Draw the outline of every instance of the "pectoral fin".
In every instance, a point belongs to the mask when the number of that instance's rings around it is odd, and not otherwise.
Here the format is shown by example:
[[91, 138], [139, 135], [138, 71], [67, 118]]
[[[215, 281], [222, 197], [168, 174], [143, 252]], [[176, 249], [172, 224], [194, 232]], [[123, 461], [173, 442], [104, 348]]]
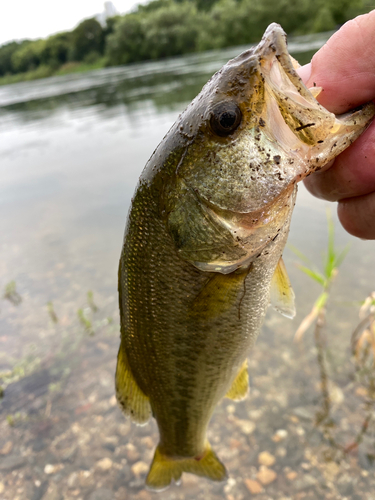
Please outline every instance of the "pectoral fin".
[[206, 320], [213, 319], [227, 311], [234, 305], [241, 291], [243, 291], [244, 281], [249, 271], [247, 270], [241, 273], [233, 273], [226, 275], [218, 273], [213, 273], [193, 301], [190, 307], [190, 314]]
[[236, 401], [239, 401], [243, 399], [247, 396], [249, 389], [249, 380], [247, 366], [247, 360], [245, 360], [232, 384], [231, 388], [226, 395], [226, 397]]
[[149, 399], [141, 390], [135, 380], [128, 364], [124, 350], [121, 343], [118, 355], [115, 383], [116, 387], [116, 395], [118, 402], [122, 409], [125, 415], [129, 416], [131, 420], [140, 425], [146, 424], [151, 416], [151, 408]]
[[295, 305], [294, 301], [295, 297], [283, 260], [281, 256], [271, 282], [271, 294], [270, 301], [272, 306], [283, 315], [291, 319], [295, 317]]

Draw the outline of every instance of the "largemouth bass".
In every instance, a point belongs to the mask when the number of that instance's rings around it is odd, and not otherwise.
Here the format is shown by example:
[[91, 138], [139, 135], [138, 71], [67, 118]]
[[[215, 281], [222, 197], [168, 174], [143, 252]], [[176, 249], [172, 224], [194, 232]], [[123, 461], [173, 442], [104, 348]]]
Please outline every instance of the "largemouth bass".
[[233, 59], [214, 75], [174, 124], [148, 162], [140, 178], [129, 214], [119, 270], [121, 338], [116, 375], [117, 398], [124, 412], [136, 423], [145, 424], [153, 414], [158, 424], [160, 439], [146, 482], [150, 488], [161, 489], [178, 480], [184, 471], [216, 480], [225, 479], [226, 471], [206, 439], [206, 430], [216, 405], [225, 396], [238, 400], [246, 396], [248, 385], [246, 358], [258, 335], [270, 300], [280, 312], [290, 317], [294, 315], [293, 293], [282, 260], [299, 180], [322, 167], [354, 141], [370, 122], [374, 114], [374, 107], [371, 103], [338, 117], [324, 109], [315, 98], [321, 89], [307, 89], [296, 72], [297, 63], [288, 54], [285, 34], [279, 25], [271, 24], [258, 45]]

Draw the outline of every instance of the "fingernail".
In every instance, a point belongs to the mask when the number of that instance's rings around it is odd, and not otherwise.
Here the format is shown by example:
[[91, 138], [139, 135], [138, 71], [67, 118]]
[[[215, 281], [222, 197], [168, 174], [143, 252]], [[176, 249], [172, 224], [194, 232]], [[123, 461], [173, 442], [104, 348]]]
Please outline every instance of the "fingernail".
[[297, 72], [302, 80], [305, 84], [307, 83], [311, 75], [311, 63], [309, 63], [297, 69]]

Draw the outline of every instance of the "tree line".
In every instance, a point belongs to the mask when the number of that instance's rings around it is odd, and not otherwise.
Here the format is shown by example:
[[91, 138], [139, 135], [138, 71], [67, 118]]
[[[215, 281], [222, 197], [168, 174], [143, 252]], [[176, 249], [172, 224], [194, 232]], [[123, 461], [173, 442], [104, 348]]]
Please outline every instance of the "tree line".
[[148, 60], [153, 60], [195, 52], [257, 42], [269, 23], [274, 22], [280, 23], [288, 34], [304, 34], [332, 30], [359, 14], [367, 12], [374, 7], [371, 0], [153, 0], [130, 13], [108, 19], [104, 27], [95, 18], [83, 20], [74, 30], [52, 35], [46, 39], [15, 41], [0, 46], [0, 77], [19, 74], [32, 74], [37, 78], [57, 73], [59, 69], [73, 67], [81, 65], [112, 66]]

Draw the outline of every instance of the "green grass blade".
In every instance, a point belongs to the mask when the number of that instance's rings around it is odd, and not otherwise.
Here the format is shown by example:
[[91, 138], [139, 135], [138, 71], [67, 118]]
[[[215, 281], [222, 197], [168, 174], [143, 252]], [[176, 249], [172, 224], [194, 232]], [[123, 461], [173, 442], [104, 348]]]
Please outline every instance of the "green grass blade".
[[344, 248], [336, 257], [335, 263], [335, 267], [338, 268], [341, 264], [345, 258], [348, 253], [350, 249], [350, 243], [348, 243]]
[[327, 249], [326, 260], [324, 268], [326, 279], [329, 280], [335, 267], [335, 262], [337, 258], [334, 246], [334, 225], [331, 211], [328, 207], [326, 213], [327, 214], [328, 236], [328, 244]]
[[298, 268], [307, 275], [320, 284], [324, 287], [326, 283], [326, 280], [323, 275], [318, 272], [311, 269], [307, 267], [300, 264], [298, 264]]
[[310, 261], [308, 257], [304, 254], [297, 248], [293, 245], [289, 243], [288, 242], [287, 246], [292, 252], [304, 262], [307, 264], [311, 262]]

